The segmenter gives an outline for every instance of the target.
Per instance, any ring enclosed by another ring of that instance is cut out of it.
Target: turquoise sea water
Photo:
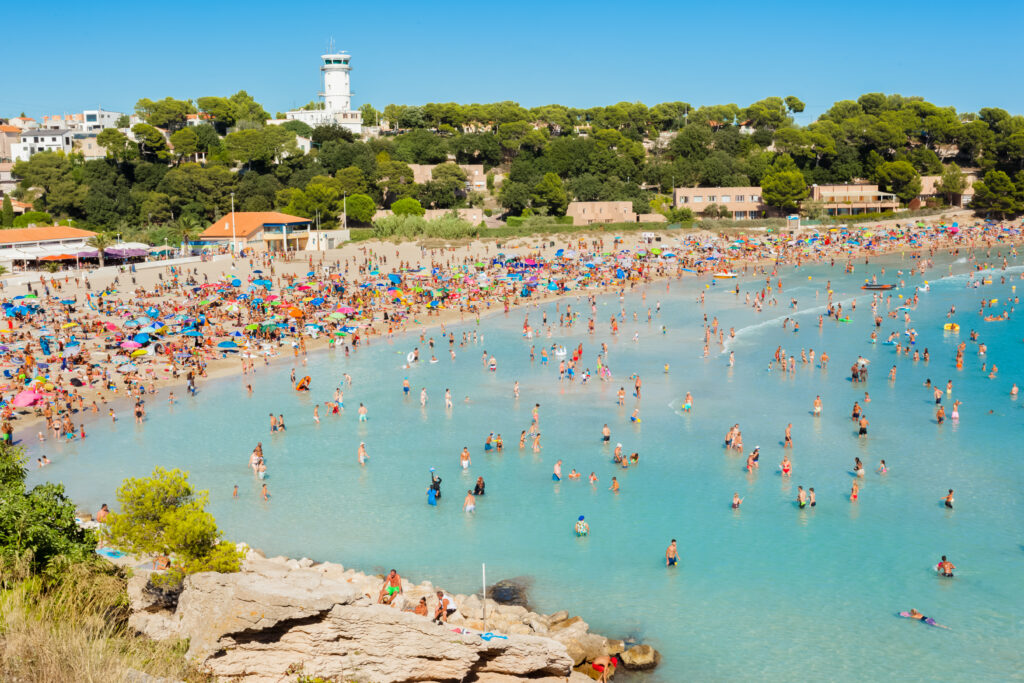
[[[32,458],[45,451],[54,463],[30,478],[62,480],[78,503],[92,509],[109,502],[123,477],[147,475],[158,464],[189,469],[195,485],[210,490],[210,506],[225,534],[275,554],[330,560],[373,572],[393,567],[414,580],[429,579],[459,593],[479,590],[481,562],[489,579],[532,576],[535,608],[580,613],[599,634],[636,637],[659,648],[665,659],[649,681],[816,678],[830,680],[1020,680],[1024,605],[1024,433],[1022,403],[1009,397],[1012,382],[1022,383],[1021,318],[985,324],[977,314],[981,298],[1007,300],[1023,269],[1012,260],[1006,283],[967,289],[969,261],[943,255],[925,276],[905,277],[905,296],[926,279],[932,283],[911,318],[930,363],[895,356],[894,346],[869,344],[871,295],[858,287],[885,264],[889,283],[915,263],[893,255],[844,276],[841,266],[783,267],[779,304],[755,314],[742,293],[761,288],[764,278],[741,278],[739,297],[729,281],[704,290],[707,279],[655,284],[625,295],[626,319],[613,339],[607,320],[620,309],[618,296],[600,298],[593,337],[586,333],[587,302],[565,299],[584,316],[574,328],[560,328],[554,303],[452,328],[483,332],[485,342],[458,347],[454,364],[440,342],[435,364],[401,367],[413,345],[428,359],[427,346],[411,335],[368,347],[346,359],[340,351],[309,356],[312,392],[298,395],[289,384],[290,363],[201,386],[200,395],[169,408],[163,395],[150,402],[146,426],[100,419],[82,444],[28,444]],[[594,378],[588,385],[558,381],[557,363],[530,363],[529,346],[581,343]],[[798,362],[794,376],[766,369],[777,345],[791,353],[827,351],[832,360],[826,371]],[[701,321],[704,312],[738,333],[726,346],[737,354],[734,368],[717,346],[703,359]],[[937,426],[927,380],[955,385],[944,406],[961,399],[960,421]],[[723,435],[738,421],[747,451],[761,445],[760,471],[748,476],[741,457],[722,450]],[[272,500],[264,503],[246,461],[257,440],[265,444]],[[621,472],[599,439],[605,421],[626,453],[640,452],[640,466]],[[846,312],[856,297],[851,323],[818,322],[829,278]],[[518,434],[529,426],[533,404],[539,402],[543,452],[519,451]],[[526,310],[535,326],[546,309],[554,335],[530,341],[520,335]],[[460,511],[465,491],[482,474],[488,487],[473,516]],[[792,480],[779,475],[784,428],[793,423]],[[344,416],[331,416],[323,405],[347,371]],[[436,509],[425,503],[431,465],[442,475],[444,496]],[[608,342],[613,382],[597,381],[595,358],[601,342]],[[871,362],[868,384],[851,385],[848,369],[860,353]],[[849,411],[860,400],[871,423],[868,439],[858,439]],[[858,503],[848,501],[855,455],[867,468]],[[944,631],[895,616],[912,606],[953,630]],[[801,511],[794,503],[797,484],[817,490],[817,508]],[[556,458],[585,475],[581,481],[551,481]],[[944,553],[958,566],[955,579],[939,579],[932,568]],[[666,570],[663,553],[671,537],[679,540],[681,566]],[[504,454],[484,454],[483,441],[491,430],[504,435]],[[287,434],[269,434],[268,413],[285,414]],[[628,376],[638,371],[645,382],[641,402],[632,398]],[[801,332],[781,328],[793,296]],[[579,540],[571,531],[580,513],[590,522],[591,536]],[[902,317],[884,320],[879,339],[905,329]],[[962,328],[958,335],[941,330],[952,304]],[[958,342],[967,342],[965,368],[957,372],[953,355]],[[968,331],[978,329],[989,353],[980,359]],[[473,467],[461,472],[458,455],[464,445],[472,451]],[[365,441],[371,460],[364,469],[355,460],[359,441]],[[500,361],[496,374],[481,365],[484,348]],[[956,489],[955,511],[940,503],[948,487]],[[692,414],[679,412],[687,390],[696,398]],[[359,401],[369,406],[369,422],[355,422]],[[810,415],[816,394],[825,402],[821,419]],[[997,380],[980,371],[981,362],[999,365]],[[645,311],[659,300],[663,308],[648,325]],[[451,387],[455,409],[444,410],[444,388]],[[619,385],[629,393],[625,408],[615,405]],[[745,499],[740,512],[729,508],[734,491]],[[873,472],[883,457],[891,470],[885,477]],[[319,400],[322,423],[312,423],[312,404]],[[431,395],[426,410],[419,406],[420,386]],[[607,490],[613,475],[622,483],[618,496]],[[409,377],[413,391],[403,400],[402,378]],[[596,488],[585,481],[591,470],[601,478]],[[893,385],[886,376],[894,362],[899,372]],[[636,404],[643,422],[628,421]],[[511,396],[517,378],[522,398]]]

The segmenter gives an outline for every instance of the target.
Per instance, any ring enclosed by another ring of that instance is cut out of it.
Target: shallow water
[[[1021,320],[984,324],[976,314],[979,299],[1012,297],[1011,283],[965,289],[968,263],[948,257],[924,277],[906,277],[905,295],[927,278],[932,285],[911,317],[931,363],[895,357],[894,347],[869,344],[871,295],[858,288],[880,265],[859,265],[852,276],[825,265],[783,269],[779,305],[757,315],[731,292],[732,282],[708,288],[703,308],[694,299],[706,281],[650,285],[645,303],[637,290],[626,297],[627,318],[616,339],[609,336],[607,319],[620,308],[617,296],[599,301],[596,336],[586,335],[587,302],[568,299],[584,321],[531,343],[584,344],[585,362],[593,372],[600,342],[608,341],[613,382],[558,382],[556,364],[530,363],[520,310],[481,321],[485,342],[458,348],[455,364],[440,343],[437,363],[403,369],[404,355],[415,345],[426,359],[426,345],[411,337],[376,343],[347,359],[339,351],[309,357],[312,393],[299,395],[290,388],[287,365],[203,385],[199,396],[168,408],[165,397],[150,402],[147,425],[98,420],[85,443],[44,445],[54,465],[31,476],[63,481],[76,501],[91,509],[112,501],[123,477],[148,475],[156,464],[188,469],[195,484],[210,491],[210,507],[226,535],[276,554],[336,561],[370,571],[393,567],[414,580],[430,579],[460,593],[479,589],[482,562],[490,579],[533,576],[532,600],[539,611],[571,610],[608,636],[632,636],[657,646],[665,660],[649,681],[791,678],[795,673],[832,680],[896,679],[1003,680],[1021,677],[1021,616],[1024,612],[1024,518],[1021,403],[1008,398],[1012,381],[1021,381]],[[810,347],[833,358],[826,372],[798,362],[795,377],[766,369],[779,343],[791,353]],[[717,348],[702,358],[701,312],[736,330],[734,368]],[[725,454],[721,438],[735,421],[741,424],[746,450],[761,445],[761,471],[747,475],[741,456]],[[955,387],[943,405],[962,400],[960,422],[937,426],[926,378]],[[817,322],[830,278],[838,301],[858,300],[851,323]],[[246,461],[257,439],[265,444],[272,500],[264,504]],[[634,371],[644,377],[640,424],[628,421],[636,399],[618,408],[614,393]],[[599,437],[605,421],[626,452],[639,451],[640,466],[620,472]],[[541,404],[542,454],[517,448],[535,402]],[[783,479],[777,470],[786,422],[794,423],[793,480]],[[858,440],[849,409],[870,390],[870,436]],[[352,375],[343,417],[332,417],[324,407],[344,371]],[[1000,373],[989,381],[967,332],[978,328]],[[462,497],[480,474],[488,488],[472,516],[461,512]],[[868,384],[851,385],[847,369],[860,353],[872,362]],[[442,475],[444,496],[436,509],[425,504],[431,465]],[[855,455],[868,467],[858,503],[848,501]],[[552,464],[559,458],[585,475],[583,481],[552,482]],[[913,606],[951,628],[945,631],[894,616]],[[797,484],[817,490],[817,508],[800,512],[794,502]],[[791,295],[799,300],[800,333],[781,328]],[[943,553],[958,566],[956,579],[938,579],[932,568]],[[504,435],[505,453],[485,455],[482,444],[490,430]],[[679,539],[681,566],[666,570],[663,551],[671,538]],[[289,428],[283,436],[268,433],[268,413],[284,414]],[[956,304],[960,335],[941,330],[950,304]],[[571,531],[580,513],[590,522],[591,536],[578,540]],[[958,341],[968,342],[965,370],[956,371],[953,357]],[[884,283],[913,261],[890,256]],[[903,321],[886,318],[879,338],[904,329]],[[480,364],[484,348],[501,362],[495,374]],[[948,487],[956,489],[956,509],[948,512],[940,502]],[[465,444],[472,452],[472,468],[459,470],[459,453]],[[363,440],[372,460],[360,469],[355,454]],[[687,390],[696,398],[692,414],[678,412]],[[645,309],[661,300],[662,312],[648,325]],[[356,424],[358,402],[369,406],[370,421]],[[815,394],[825,402],[821,419],[810,416]],[[746,498],[739,512],[729,509],[733,491]],[[444,387],[451,387],[456,407],[444,410]],[[312,423],[313,400],[321,401],[321,425]],[[408,375],[414,389],[404,401],[400,381]],[[619,496],[607,491],[612,475],[622,483]],[[427,409],[418,404],[421,385],[430,393]],[[741,293],[764,282],[741,278]],[[899,367],[895,385],[885,377],[893,362]],[[591,470],[601,478],[596,488],[584,481]],[[513,380],[520,380],[521,399],[512,399]],[[529,309],[531,323],[539,324],[541,309]],[[873,473],[881,457],[891,473]],[[557,324],[555,303],[543,307]],[[33,461],[41,449],[28,443]]]

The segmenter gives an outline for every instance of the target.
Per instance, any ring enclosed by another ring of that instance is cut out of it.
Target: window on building
[[[703,197],[701,196],[694,196],[693,198],[693,202],[696,203],[702,203],[703,201]]]
[[[728,203],[732,200],[730,195],[725,195],[721,196],[720,201],[722,203]]]
[[[689,197],[684,196],[682,197],[681,198],[681,202],[682,204],[686,204],[689,203]]]
[[[738,195],[734,198],[736,202],[744,202],[745,200],[745,196],[743,195]]]
[[[716,200],[716,196],[712,195],[709,195],[707,199],[709,203],[710,202],[715,202]]]
[[[760,202],[760,196],[758,195],[751,195],[750,200],[752,202],[756,202],[754,203]]]

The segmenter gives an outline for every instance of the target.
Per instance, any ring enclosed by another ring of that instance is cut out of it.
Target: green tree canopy
[[[1017,197],[1018,189],[1006,172],[994,170],[986,173],[983,180],[974,184],[975,193],[971,206],[976,210],[1002,218],[1020,213],[1023,207]]]
[[[107,522],[111,543],[133,553],[148,555],[160,553],[173,555],[173,567],[185,574],[200,571],[232,572],[239,570],[240,558],[233,544],[222,540],[214,519],[206,510],[209,495],[204,491],[196,491],[188,481],[188,474],[178,469],[168,470],[156,466],[151,477],[126,479],[117,492],[119,510],[110,514]]]
[[[54,224],[53,218],[49,213],[38,211],[27,211],[22,214],[13,218],[12,227],[19,228],[27,227],[31,225],[42,226],[50,226]]]
[[[960,167],[954,163],[946,167],[943,171],[939,180],[936,184],[936,190],[946,196],[947,203],[952,203],[954,195],[962,194],[967,187],[967,181],[965,175],[961,172]]]
[[[395,215],[408,215],[421,216],[426,212],[419,201],[411,197],[407,197],[397,200],[389,207]]]
[[[806,182],[802,174],[795,170],[770,171],[762,180],[762,195],[764,200],[768,205],[776,207],[784,211],[791,211],[796,209],[800,201],[808,195],[808,190]]]
[[[198,151],[198,137],[192,128],[186,127],[170,135],[170,142],[173,147],[173,153],[176,159],[180,162],[194,157]]]
[[[170,157],[170,152],[165,138],[162,132],[152,125],[141,123],[133,126],[132,131],[138,141],[139,153],[142,158],[151,161],[167,161]]]
[[[187,115],[196,113],[196,109],[190,100],[177,100],[167,96],[164,100],[155,101],[145,98],[138,100],[135,107],[136,114],[143,118],[147,123],[153,126],[173,131],[184,126],[187,120]]]
[[[876,170],[875,174],[881,186],[898,197],[905,203],[919,195],[922,187],[920,177],[912,165],[906,161],[895,161],[882,163]]]
[[[0,227],[8,228],[13,226],[14,216],[13,206],[9,195],[4,195],[2,206],[0,210]]]
[[[370,223],[376,211],[376,205],[372,198],[364,194],[354,194],[344,199],[343,209],[347,214],[350,221],[354,221],[365,224]]]

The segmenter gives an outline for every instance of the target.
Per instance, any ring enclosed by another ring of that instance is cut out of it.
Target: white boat
[[[714,278],[721,278],[725,279],[730,278],[737,278],[738,274],[730,271],[723,271],[714,274]]]

